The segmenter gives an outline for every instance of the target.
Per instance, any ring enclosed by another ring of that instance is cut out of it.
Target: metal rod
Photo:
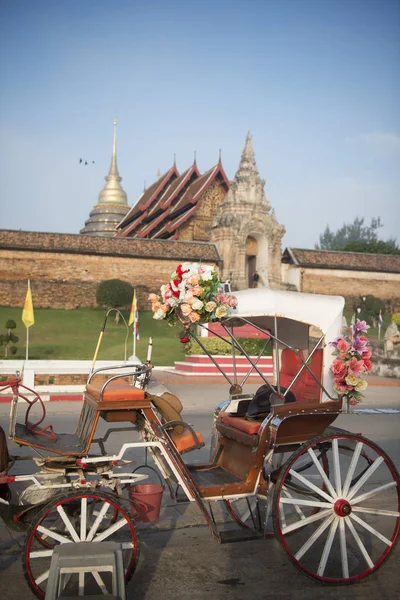
[[[206,354],[211,360],[230,385],[232,386],[233,384],[231,380],[225,373],[221,368],[219,364],[217,363],[213,357],[200,341],[199,337],[189,329],[188,331],[189,335],[193,337]]]

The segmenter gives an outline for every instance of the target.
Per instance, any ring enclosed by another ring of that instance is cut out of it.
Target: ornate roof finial
[[[174,166],[176,166],[176,155],[174,152]]]
[[[194,165],[196,165],[196,150],[194,150]]]
[[[119,178],[119,182],[120,180],[121,182],[121,177],[120,179],[117,165],[116,150],[116,139],[117,123],[117,119],[115,114],[114,119],[114,127],[113,140],[112,155],[112,159],[110,169],[108,176],[108,177]]]
[[[157,173],[157,180],[159,180],[161,176],[160,168],[158,168]]]
[[[219,151],[219,159],[218,163],[221,164],[222,162],[222,152],[220,148]]]
[[[146,190],[146,180],[144,180],[144,193]]]

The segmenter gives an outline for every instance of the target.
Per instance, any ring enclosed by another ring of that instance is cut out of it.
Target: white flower
[[[172,307],[174,307],[178,306],[179,303],[176,297],[172,296],[167,300],[167,304]]]
[[[195,298],[193,301],[192,305],[192,309],[196,311],[200,311],[203,307],[204,303],[198,298]]]
[[[154,312],[153,318],[157,320],[161,320],[165,318],[166,314],[162,309],[158,309],[158,310]]]
[[[207,271],[201,274],[202,281],[208,281],[212,279],[212,271]]]
[[[359,380],[359,381],[355,386],[356,391],[363,391],[367,388],[368,384],[367,381],[363,380]]]

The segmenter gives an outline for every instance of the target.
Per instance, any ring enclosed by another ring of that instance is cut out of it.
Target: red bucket
[[[163,491],[164,491],[162,486],[157,484],[139,484],[127,486],[131,503],[131,513],[137,522],[154,522],[158,520],[161,506]]]

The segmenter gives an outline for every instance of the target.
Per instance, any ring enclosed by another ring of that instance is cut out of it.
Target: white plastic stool
[[[77,600],[83,596],[96,600],[126,600],[125,579],[122,550],[122,545],[114,542],[78,542],[80,543],[62,544],[55,548],[52,557],[45,600],[57,600],[62,592],[70,577],[74,575],[78,575],[78,596],[62,596],[71,600]],[[85,595],[85,577],[90,573],[101,590],[101,595]],[[111,573],[112,578],[111,591],[107,589],[100,573]]]

